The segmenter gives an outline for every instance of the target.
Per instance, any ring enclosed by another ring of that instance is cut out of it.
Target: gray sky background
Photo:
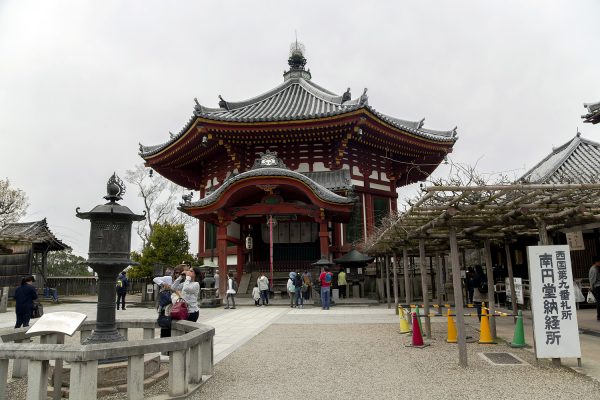
[[[350,87],[354,98],[367,86],[370,104],[381,112],[405,119],[417,120],[426,117],[425,127],[436,129],[458,128],[459,140],[451,157],[454,162],[470,164],[477,162],[481,172],[508,171],[519,176],[552,150],[575,136],[577,126],[586,138],[600,141],[600,127],[581,123],[582,103],[600,100],[600,53],[596,47],[600,36],[600,1],[374,1],[243,1],[211,2],[189,1],[44,1],[4,0],[0,4],[0,175],[28,194],[30,205],[26,221],[47,217],[52,230],[81,256],[87,254],[89,223],[75,218],[75,208],[89,209],[103,201],[106,181],[114,170],[123,178],[125,171],[140,162],[137,143],[156,144],[167,141],[169,131],[178,132],[192,114],[194,96],[204,105],[217,106],[219,93],[230,102],[250,98],[281,83],[295,29],[307,50],[308,64],[315,82],[340,94]],[[132,186],[122,203],[139,212],[143,208]],[[197,250],[197,234],[191,234],[193,252]]]

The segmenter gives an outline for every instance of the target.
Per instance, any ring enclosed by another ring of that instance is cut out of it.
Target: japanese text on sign
[[[537,357],[542,358],[580,357],[580,350],[575,302],[569,250],[568,246],[561,245],[559,246],[529,246],[528,251],[530,284]]]

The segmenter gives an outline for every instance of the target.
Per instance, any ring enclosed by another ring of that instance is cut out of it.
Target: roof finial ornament
[[[350,88],[347,88],[347,91],[343,94],[342,99],[342,103],[346,102],[347,101],[351,100],[351,95]]]
[[[457,126],[455,126],[452,130],[452,136],[453,138],[457,136]]]
[[[142,153],[143,153],[144,146],[139,142],[138,141],[139,148],[139,152]]]
[[[218,96],[220,100],[219,103],[219,107],[222,108],[229,110],[227,103],[220,94],[219,96]]]
[[[581,137],[581,133],[578,128],[578,125],[576,131],[576,136],[579,137]]]
[[[419,121],[418,125],[418,129],[422,128],[424,124],[425,118],[423,118]]]

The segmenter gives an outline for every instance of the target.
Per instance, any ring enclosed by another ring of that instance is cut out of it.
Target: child
[[[259,302],[261,298],[261,294],[257,284],[255,286],[252,292],[252,296],[255,302],[255,306],[260,306]]]

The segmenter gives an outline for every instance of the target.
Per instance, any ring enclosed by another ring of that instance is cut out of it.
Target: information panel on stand
[[[536,357],[542,358],[581,357],[576,305],[570,256],[570,250],[568,245],[553,245],[549,246],[527,246],[529,268],[530,286],[530,294],[533,316],[536,351]]]

